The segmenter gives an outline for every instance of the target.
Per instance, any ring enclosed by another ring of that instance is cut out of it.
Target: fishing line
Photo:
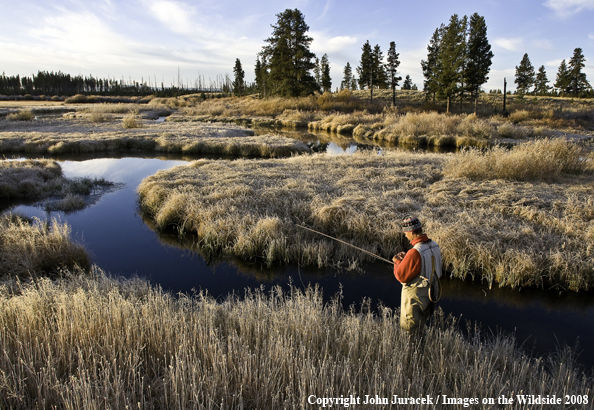
[[[323,233],[302,225],[296,224],[296,226],[301,227],[299,228],[305,229],[318,234],[324,236],[333,240],[354,248],[358,250],[390,264],[394,266],[394,262],[361,248],[331,236]]]

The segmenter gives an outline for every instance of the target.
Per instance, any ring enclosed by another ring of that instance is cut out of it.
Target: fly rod
[[[382,257],[372,253],[366,250],[351,244],[318,231],[312,229],[308,227],[297,224],[295,225],[297,226],[310,231],[326,237],[331,239],[354,248],[360,251],[368,254],[374,257],[390,264],[394,265],[395,264],[391,261]]]

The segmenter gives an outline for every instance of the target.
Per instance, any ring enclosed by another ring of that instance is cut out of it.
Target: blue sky
[[[320,58],[325,52],[329,57],[334,88],[339,85],[347,60],[354,69],[359,63],[362,46],[368,39],[372,46],[379,44],[385,56],[391,41],[395,41],[400,56],[402,77],[408,74],[421,89],[423,80],[420,62],[426,58],[428,42],[433,32],[454,14],[471,16],[475,11],[485,18],[494,56],[489,81],[482,87],[486,90],[503,87],[503,78],[507,77],[508,89],[514,89],[515,68],[526,52],[536,69],[544,64],[549,79],[553,82],[561,59],[570,60],[575,48],[581,47],[586,59],[585,71],[591,84],[594,84],[594,0],[538,0],[516,1],[492,0],[467,0],[452,2],[440,0],[411,1],[387,0],[350,1],[341,0],[247,1],[224,0],[212,1],[198,0],[0,0],[0,71],[8,75],[30,75],[40,70],[105,77],[162,82],[167,86],[177,82],[178,72],[185,83],[193,84],[200,75],[208,81],[226,73],[232,78],[235,59],[241,60],[248,81],[253,81],[256,56],[271,33],[278,14],[288,8],[298,8],[304,15],[313,39],[311,48]]]

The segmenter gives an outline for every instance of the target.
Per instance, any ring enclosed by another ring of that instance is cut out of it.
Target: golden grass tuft
[[[16,277],[25,278],[45,274],[56,274],[62,269],[70,269],[78,267],[86,270],[90,270],[90,261],[82,245],[71,242],[70,237],[70,227],[65,223],[59,223],[54,219],[48,224],[36,218],[30,221],[15,215],[8,214],[0,217],[0,255],[0,277]]]
[[[15,113],[12,113],[6,116],[7,120],[12,121],[31,121],[34,119],[34,115],[32,111],[33,110],[28,110],[24,109],[26,110],[21,110]]]
[[[168,294],[140,279],[127,280],[109,278],[98,269],[90,276],[73,275],[67,279],[52,281],[43,278],[33,283],[0,287],[0,407],[18,410],[34,408],[41,404],[48,408],[140,408],[144,409],[235,408],[261,409],[268,408],[300,409],[309,407],[308,398],[375,395],[392,398],[394,393],[404,391],[403,397],[423,397],[434,391],[449,397],[511,397],[518,392],[546,396],[556,392],[592,400],[593,380],[576,369],[570,349],[560,350],[556,357],[533,359],[521,352],[510,337],[482,333],[478,327],[470,327],[466,338],[454,320],[444,318],[441,309],[436,312],[433,326],[428,327],[424,348],[398,327],[398,312],[382,306],[375,315],[367,302],[361,310],[345,311],[340,305],[340,294],[325,303],[321,290],[312,288],[283,290],[276,286],[268,291],[247,289],[242,297],[230,296],[220,302],[203,292],[190,296]]]
[[[561,139],[546,139],[536,140],[515,146],[511,149],[496,147],[486,151],[475,149],[466,150],[455,156],[450,157],[444,169],[444,174],[449,177],[465,177],[476,180],[485,179],[499,179],[529,181],[542,179],[553,180],[564,174],[576,174],[581,172],[589,166],[584,159],[584,152],[577,144]]]
[[[142,120],[135,114],[129,114],[124,116],[122,120],[122,124],[123,128],[127,129],[138,128],[142,128],[143,126]]]

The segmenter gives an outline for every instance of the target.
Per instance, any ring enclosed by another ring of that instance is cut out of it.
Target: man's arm
[[[394,274],[397,280],[404,284],[409,282],[420,273],[421,269],[421,259],[420,255],[416,249],[411,249],[403,256],[401,256],[405,253],[402,252],[395,256],[393,259],[395,265],[394,270]]]

